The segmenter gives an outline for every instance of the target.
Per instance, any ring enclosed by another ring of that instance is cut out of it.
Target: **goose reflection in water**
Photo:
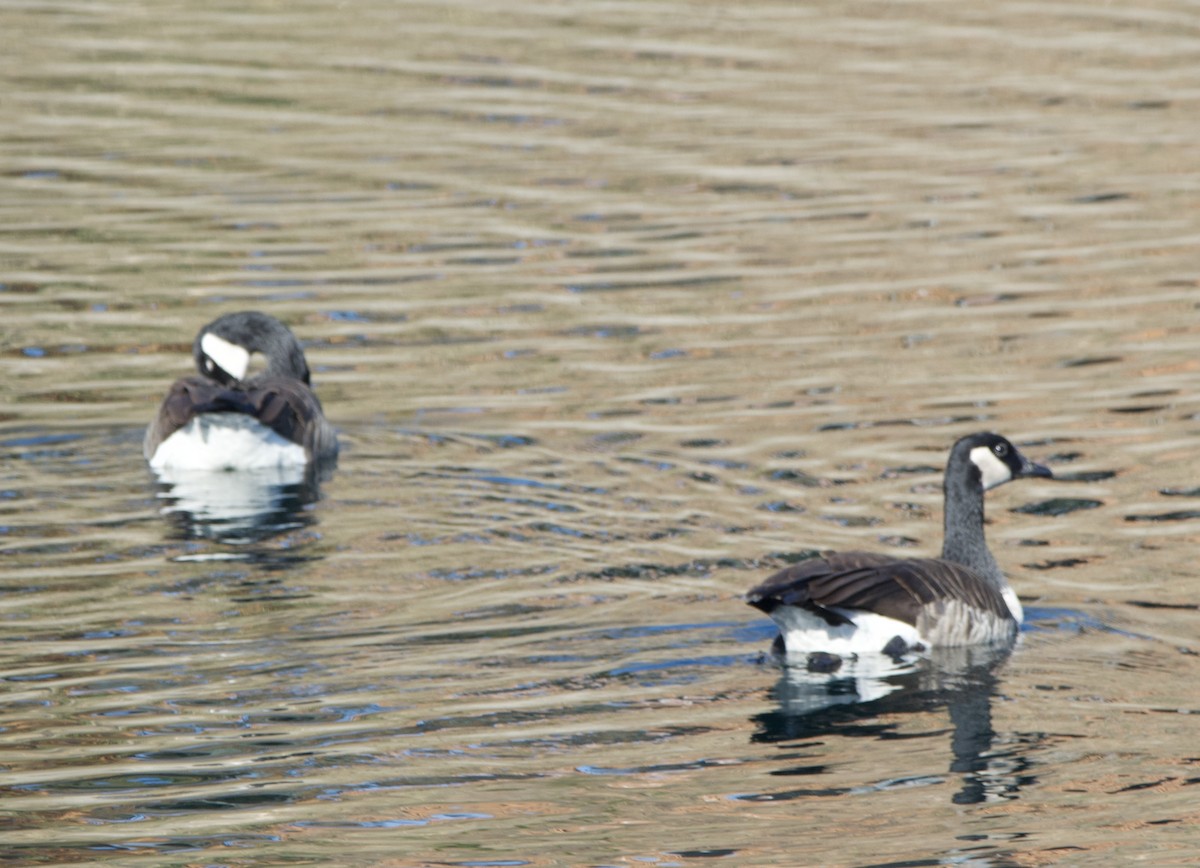
[[[156,496],[166,502],[161,511],[182,539],[206,539],[229,544],[241,545],[260,542],[275,536],[312,525],[316,519],[309,507],[320,498],[320,483],[331,476],[332,467],[319,464],[303,466],[278,466],[234,471],[164,468],[154,471],[160,487]]]
[[[945,707],[953,730],[950,745],[952,755],[947,771],[963,775],[962,786],[951,800],[959,805],[1016,798],[1021,788],[1033,782],[1023,736],[1016,739],[1022,744],[993,753],[997,735],[992,725],[992,703],[998,692],[998,672],[1011,654],[1013,645],[934,648],[928,656],[897,661],[880,654],[880,660],[859,659],[831,674],[816,673],[801,667],[784,667],[773,693],[780,708],[753,718],[759,729],[752,740],[770,743],[835,735],[884,739],[901,737],[899,721],[881,721],[884,716],[937,713]],[[877,789],[940,782],[940,771],[925,779],[883,782]],[[786,800],[789,793],[762,795],[768,800]],[[792,794],[796,797],[814,794],[808,790]],[[784,776],[794,773],[783,769],[773,774]]]

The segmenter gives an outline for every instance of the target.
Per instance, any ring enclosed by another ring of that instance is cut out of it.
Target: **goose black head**
[[[960,439],[953,447],[949,467],[957,466],[964,462],[976,476],[983,490],[988,490],[1011,480],[1026,477],[1053,477],[1051,470],[1045,466],[1031,462],[1006,438],[990,432],[981,432]]]
[[[259,353],[267,360],[266,374],[291,378],[310,384],[310,373],[300,344],[288,327],[272,316],[254,311],[242,311],[221,316],[201,329],[194,342],[193,353],[197,367],[202,375],[228,386],[236,385],[246,379],[252,354]]]

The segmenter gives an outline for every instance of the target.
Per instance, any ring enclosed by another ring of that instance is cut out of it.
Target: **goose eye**
[[[998,443],[993,446],[994,453],[999,457],[1003,458],[1008,454],[1009,450],[1008,444],[1004,443]]]
[[[205,369],[210,372],[214,371],[215,365],[211,359],[205,358],[204,363]]]

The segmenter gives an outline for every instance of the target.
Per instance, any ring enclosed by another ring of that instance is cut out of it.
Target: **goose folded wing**
[[[864,610],[915,625],[923,609],[955,600],[974,608],[1004,616],[1008,610],[1000,594],[972,570],[949,561],[929,558],[899,559],[880,554],[851,551],[805,561],[773,575],[749,593],[748,601],[767,612],[779,605],[793,605],[813,612],[832,625],[847,623],[846,610]]]
[[[330,451],[336,452],[336,436],[324,418],[319,401],[313,392],[302,382],[296,379],[270,377],[248,384],[244,394],[253,407],[251,414],[281,437],[304,446],[310,457],[323,455]]]
[[[161,404],[155,426],[157,438],[159,442],[186,425],[196,416],[207,413],[231,412],[250,413],[254,410],[245,393],[230,389],[212,380],[200,377],[187,377],[174,382]]]

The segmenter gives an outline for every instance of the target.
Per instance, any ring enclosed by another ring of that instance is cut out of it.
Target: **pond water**
[[[4,402],[0,423],[0,851],[6,864],[582,866],[1200,864],[1200,651],[1196,549],[1200,534],[1200,191],[1197,179],[1199,9],[1177,0],[1136,5],[622,2],[87,3],[31,0],[0,8],[6,48],[0,63],[0,340]],[[814,684],[763,659],[775,628],[740,597],[773,570],[823,547],[936,553],[941,543],[941,467],[955,438],[985,428],[1006,434],[1059,478],[1016,482],[989,494],[989,542],[1025,603],[1029,620],[1012,655],[948,654],[901,672]],[[205,509],[211,490],[163,491],[141,459],[141,433],[170,381],[188,370],[192,336],[217,314],[248,307],[276,314],[299,334],[344,452],[331,476],[288,487],[245,516]]]

